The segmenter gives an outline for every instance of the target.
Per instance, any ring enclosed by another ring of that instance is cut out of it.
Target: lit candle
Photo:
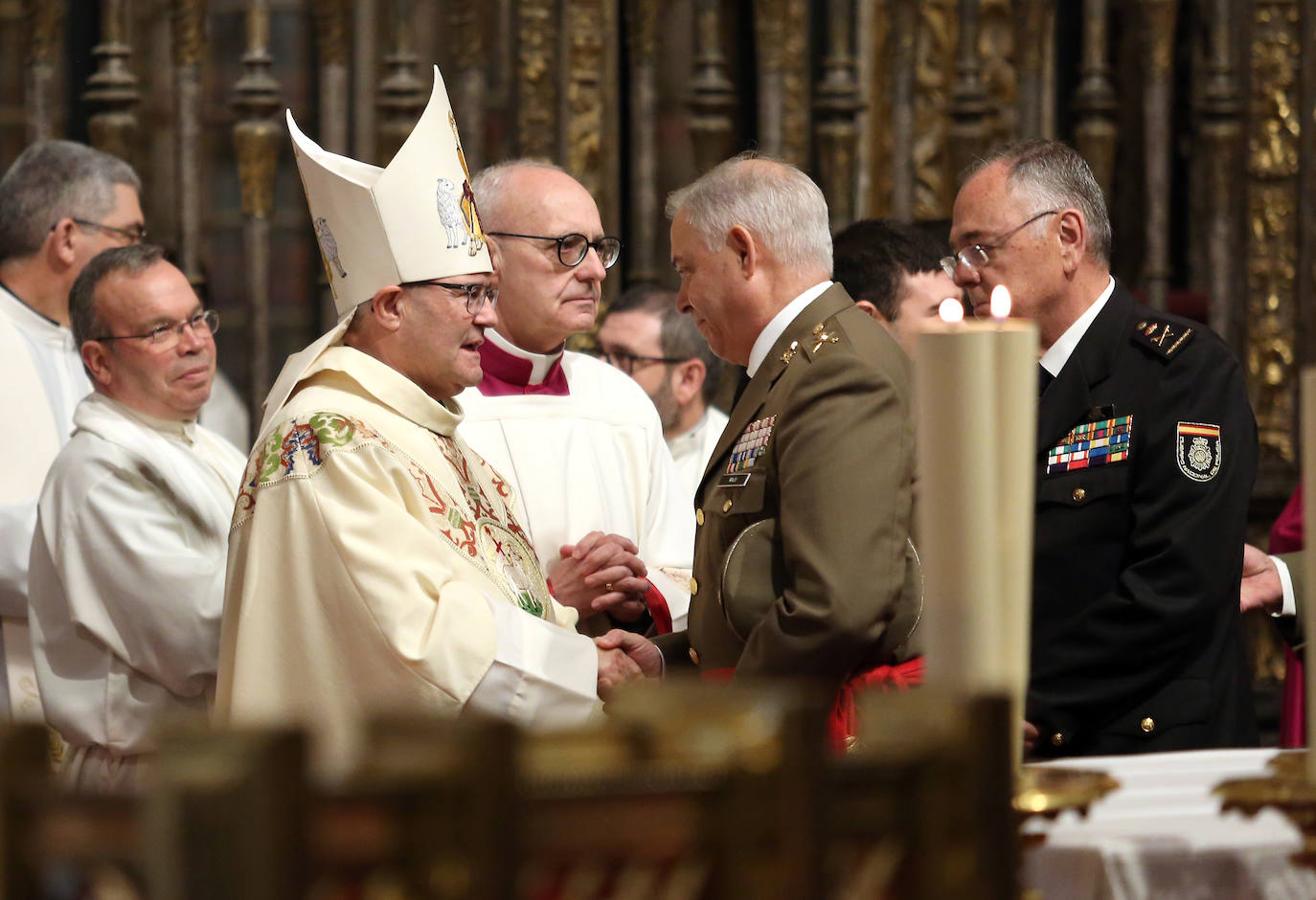
[[[1000,286],[991,297],[989,321],[955,321],[954,309],[963,310],[958,300],[942,301],[942,319],[926,322],[916,340],[914,357],[919,471],[918,536],[926,574],[926,601],[922,632],[927,653],[927,681],[959,693],[1009,695],[1017,717],[1022,720],[1028,673],[1037,403],[1037,328],[1032,322],[1008,318],[1011,296]],[[1012,735],[1016,763],[1022,752],[1018,733]]]
[[[1316,511],[1316,368],[1307,368],[1302,372],[1301,389],[1302,475],[1304,510]],[[1306,714],[1306,732],[1307,740],[1306,767],[1308,780],[1316,783],[1316,657],[1308,656],[1305,662]],[[1316,599],[1310,599],[1300,603],[1304,634],[1309,643],[1316,640]],[[1304,552],[1302,558],[1304,586],[1316,585],[1316,545]]]

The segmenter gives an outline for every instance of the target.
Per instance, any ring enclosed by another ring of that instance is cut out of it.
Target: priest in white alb
[[[604,233],[597,205],[587,189],[560,167],[521,159],[493,166],[478,173],[475,183],[499,271],[501,296],[496,322],[480,349],[485,376],[458,398],[468,413],[461,432],[476,450],[507,475],[516,488],[525,527],[552,582],[558,585],[561,561],[607,552],[609,540],[618,541],[641,560],[644,568],[628,572],[616,565],[602,570],[604,593],[578,608],[587,631],[599,634],[615,622],[664,633],[685,628],[695,524],[692,497],[683,494],[654,404],[632,379],[594,357],[564,349],[567,337],[593,329],[606,272],[620,258],[621,241]]]
[[[288,360],[268,399],[260,436],[249,460],[233,519],[216,712],[220,723],[304,723],[317,734],[317,763],[327,774],[345,774],[360,757],[360,720],[386,712],[456,715],[469,708],[533,726],[568,726],[592,716],[613,685],[659,666],[655,647],[633,636],[626,645],[639,663],[617,649],[602,649],[575,631],[576,612],[551,595],[518,515],[510,484],[454,433],[463,415],[453,396],[481,378],[479,349],[499,296],[444,87],[436,67],[433,96],[410,136],[385,170],[329,153],[304,136],[288,116],[296,158],[340,319],[332,330]],[[564,600],[585,589],[579,563],[553,587]]]
[[[48,723],[68,742],[61,773],[75,790],[98,792],[133,790],[154,750],[154,729],[165,718],[206,717],[214,692],[229,524],[244,459],[226,440],[197,423],[197,415],[210,394],[216,367],[216,313],[204,310],[185,275],[165,259],[159,247],[140,244],[104,251],[85,266],[70,292],[71,329],[95,388],[73,412],[74,434],[53,462],[41,494],[36,532],[31,546],[28,607],[35,671]]]

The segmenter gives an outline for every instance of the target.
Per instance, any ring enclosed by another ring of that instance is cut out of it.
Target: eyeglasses
[[[147,332],[139,334],[98,336],[90,339],[102,342],[131,339],[146,340],[154,349],[165,350],[174,347],[181,340],[186,329],[191,329],[194,335],[201,337],[213,335],[219,328],[219,313],[213,310],[206,310],[178,323],[159,325]]]
[[[608,350],[600,347],[596,354],[598,358],[628,375],[633,375],[637,368],[643,368],[647,365],[662,364],[673,364],[685,361],[680,358],[638,355],[621,350]]]
[[[147,237],[147,230],[143,224],[134,225],[127,228],[116,227],[72,217],[71,221],[84,228],[90,228],[123,238],[130,244],[142,243]],[[57,226],[52,225],[51,231]]]
[[[405,282],[400,286],[407,287],[430,286],[438,287],[464,296],[466,312],[473,317],[478,314],[487,302],[491,309],[496,307],[499,294],[499,288],[483,283],[449,283],[428,280],[426,281]]]
[[[962,249],[952,256],[943,257],[939,262],[942,269],[950,278],[955,279],[960,264],[972,271],[976,271],[988,265],[990,261],[989,250],[996,250],[1003,246],[1017,233],[1034,222],[1046,216],[1056,214],[1060,211],[1055,209],[1037,213],[1018,226],[1008,231],[991,244],[974,244]]]
[[[572,268],[582,263],[591,247],[595,250],[604,268],[609,270],[619,258],[622,247],[621,239],[611,236],[604,236],[592,242],[585,234],[573,233],[557,237],[505,232],[488,232],[490,236],[507,237],[555,242],[559,261],[568,268]]]

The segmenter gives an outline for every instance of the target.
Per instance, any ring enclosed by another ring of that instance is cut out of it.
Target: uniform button
[[[702,526],[704,523],[704,513],[701,507],[696,510],[696,522],[698,526]]]
[[[728,499],[723,502],[722,508],[722,512],[726,513],[730,511],[733,505],[732,500]]]
[[[1144,717],[1140,723],[1140,727],[1143,732],[1149,734],[1153,732],[1155,728],[1155,723],[1153,718],[1149,717]]]
[[[1051,736],[1050,741],[1053,746],[1058,748],[1064,746],[1066,742],[1066,739],[1064,734],[1060,732],[1056,732]]]
[[[695,649],[692,646],[688,651],[689,658],[694,665],[698,666],[700,663],[700,659],[699,655]]]
[[[1086,496],[1085,488],[1079,487],[1073,490],[1072,495],[1072,499],[1076,502],[1082,502]]]
[[[698,592],[698,583],[695,577],[691,577],[689,581],[689,592],[691,596],[695,596]]]

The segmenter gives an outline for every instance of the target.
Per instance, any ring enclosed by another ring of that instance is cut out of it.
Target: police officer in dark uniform
[[[1015,301],[1014,314],[1038,322],[1042,348],[1037,453],[1035,562],[1030,685],[1025,713],[1038,756],[1105,754],[1251,745],[1256,739],[1239,617],[1240,552],[1257,458],[1256,428],[1239,362],[1222,342],[1202,325],[1142,307],[1109,274],[1110,225],[1100,189],[1084,159],[1062,143],[1035,141],[1002,147],[970,170],[955,202],[951,239],[956,254],[943,262],[979,311],[996,285],[1007,285]]]

